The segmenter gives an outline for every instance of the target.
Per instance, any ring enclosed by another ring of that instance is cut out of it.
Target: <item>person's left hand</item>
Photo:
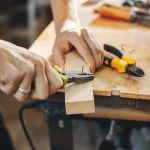
[[[93,74],[95,71],[95,69],[99,68],[103,63],[104,57],[104,52],[101,47],[100,45],[94,37],[93,35],[87,28],[83,28],[79,26],[76,22],[70,20],[66,20],[58,32],[57,35],[53,49],[54,60],[55,64],[61,67],[62,68],[64,68],[65,60],[65,54],[69,53],[72,46],[74,46],[85,61],[88,65],[90,69],[90,70]]]

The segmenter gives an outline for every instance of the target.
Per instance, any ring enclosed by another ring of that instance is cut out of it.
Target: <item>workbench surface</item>
[[[93,87],[94,95],[97,95],[100,99],[96,101],[103,101],[109,99],[108,103],[104,104],[99,104],[96,109],[96,113],[90,114],[85,114],[86,117],[96,117],[115,118],[124,119],[141,120],[150,121],[150,80],[149,82],[150,74],[150,28],[145,27],[135,24],[102,18],[101,18],[96,14],[93,13],[94,9],[100,7],[101,3],[96,4],[90,5],[81,4],[79,8],[79,13],[81,24],[88,27],[93,33],[96,39],[102,44],[107,43],[115,46],[120,48],[123,44],[124,51],[130,56],[137,60],[137,65],[144,70],[145,76],[141,78],[130,76],[126,74],[119,74],[114,70],[110,68],[106,67],[102,67],[96,72],[94,81],[93,82]],[[52,55],[52,48],[54,43],[55,37],[54,23],[51,23],[31,46],[30,50],[44,57],[49,59],[52,64],[53,62]],[[111,100],[111,105],[107,105]],[[119,106],[117,105],[119,101]]]

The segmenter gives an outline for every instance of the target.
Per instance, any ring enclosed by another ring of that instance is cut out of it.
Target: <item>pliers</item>
[[[94,74],[92,73],[88,73],[81,71],[82,72],[68,71],[62,71],[62,69],[56,65],[54,65],[53,68],[58,72],[62,79],[64,84],[64,86],[69,83],[73,83],[70,85],[75,84],[79,84],[91,81],[94,79]]]
[[[62,69],[56,65],[54,65],[53,68],[58,72],[60,76],[63,81],[63,87],[68,87],[75,84],[80,84],[91,81],[94,79],[94,75],[93,73],[89,73],[81,71],[82,72],[68,71],[62,71]],[[34,82],[32,82],[32,84],[31,89],[34,90],[35,86]]]
[[[104,50],[117,56],[116,58],[112,58],[107,56],[104,56],[104,60],[103,64],[112,68],[116,69],[118,72],[119,73],[127,73],[134,76],[139,77],[143,77],[144,75],[144,71],[140,68],[136,66],[136,60],[132,58],[127,57],[122,50],[108,44],[104,44]]]

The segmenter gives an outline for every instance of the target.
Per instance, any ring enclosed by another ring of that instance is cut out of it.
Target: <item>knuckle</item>
[[[44,100],[48,98],[49,95],[50,94],[47,93],[37,96],[37,100]]]
[[[38,59],[35,61],[35,65],[40,69],[44,68],[44,63],[42,59]]]
[[[59,41],[57,44],[57,45],[60,50],[63,46],[64,48],[65,42],[66,41]]]
[[[79,36],[77,32],[75,31],[70,31],[70,36],[74,36],[78,37]]]
[[[83,27],[81,31],[83,33],[81,34],[88,35],[90,34],[88,33],[92,33],[91,32],[87,27]]]
[[[23,76],[21,72],[20,74],[17,70],[15,73],[11,75],[11,79],[13,82],[13,83],[21,79],[22,79]]]
[[[88,32],[90,30],[86,27],[83,27],[82,30],[84,32]]]
[[[48,90],[47,92],[42,92],[42,94],[37,92],[34,94],[34,98],[33,96],[32,99],[37,100],[44,100],[48,98],[49,94]]]
[[[34,75],[35,70],[33,66],[32,65],[28,65],[27,70],[27,74],[31,76]]]

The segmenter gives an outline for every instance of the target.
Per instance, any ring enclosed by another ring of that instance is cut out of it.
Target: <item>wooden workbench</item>
[[[134,57],[137,61],[137,65],[143,69],[146,75],[142,78],[138,78],[130,76],[126,74],[119,74],[112,69],[105,67],[100,68],[95,74],[95,78],[93,82],[93,89],[95,97],[96,108],[96,112],[91,114],[84,114],[84,116],[89,117],[94,117],[115,118],[122,119],[137,120],[150,121],[150,80],[149,82],[150,74],[150,28],[145,27],[135,24],[107,19],[105,18],[101,18],[97,15],[93,13],[94,9],[98,7],[102,4],[95,4],[91,5],[81,5],[79,9],[79,13],[81,24],[84,26],[88,26],[98,41],[103,44],[108,43],[115,46],[120,47],[124,44],[124,50],[129,56]],[[48,59],[52,62],[52,49],[54,42],[55,38],[54,23],[51,23],[31,46],[30,50]]]

